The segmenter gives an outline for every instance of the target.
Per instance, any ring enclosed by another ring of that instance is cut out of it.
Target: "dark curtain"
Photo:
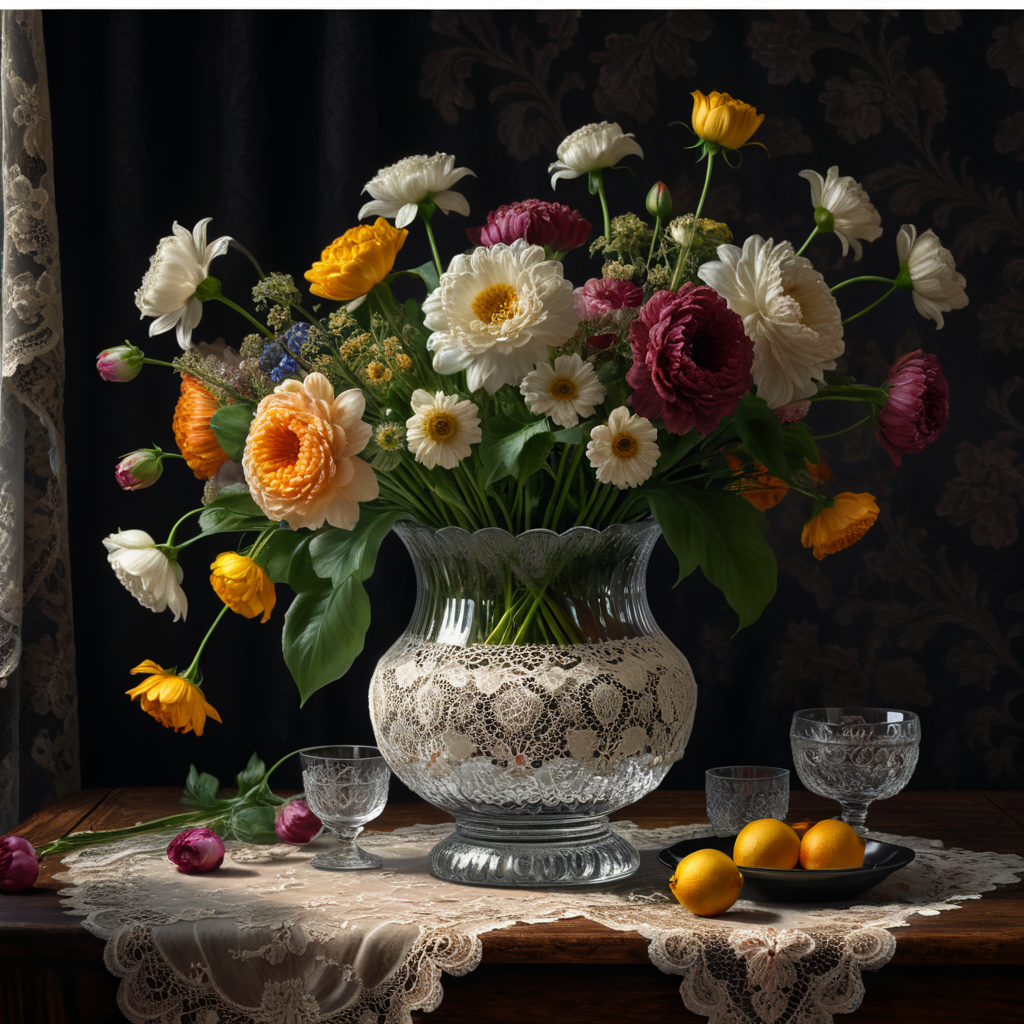
[[[280,612],[265,626],[230,616],[205,657],[206,690],[225,720],[200,738],[171,735],[128,701],[129,669],[145,658],[184,666],[220,604],[205,583],[218,541],[189,548],[184,566],[191,613],[185,626],[139,608],[109,571],[100,539],[117,528],[144,528],[159,539],[202,490],[181,463],[170,464],[158,486],[135,494],[119,492],[111,470],[121,454],[152,442],[173,448],[170,422],[178,378],[151,366],[133,385],[103,384],[92,367],[96,351],[130,338],[161,359],[177,353],[171,333],[149,341],[131,300],[157,241],[172,225],[212,216],[211,233],[237,236],[270,268],[301,275],[325,244],[356,222],[361,187],[378,168],[412,153],[450,152],[479,175],[463,183],[474,214],[438,219],[441,250],[449,255],[467,245],[463,231],[504,201],[552,195],[545,169],[563,135],[604,117],[637,134],[647,159],[612,180],[612,211],[641,210],[645,193],[659,176],[671,186],[677,214],[694,208],[703,173],[685,147],[693,88],[728,90],[768,115],[758,136],[771,153],[749,149],[741,172],[718,169],[705,212],[730,224],[739,240],[753,232],[801,243],[810,228],[809,189],[797,172],[837,165],[867,185],[886,227],[856,272],[895,274],[895,237],[902,222],[935,228],[966,276],[970,307],[950,314],[940,333],[901,295],[847,328],[847,372],[877,384],[897,357],[920,346],[939,355],[951,383],[952,414],[942,438],[896,471],[867,431],[823,442],[840,489],[877,494],[883,515],[863,541],[819,564],[798,542],[809,508],[792,495],[768,516],[780,567],[778,596],[758,624],[734,637],[734,618],[717,591],[695,576],[673,590],[674,562],[661,545],[651,567],[649,591],[659,621],[693,663],[701,691],[693,740],[667,785],[702,789],[704,768],[731,763],[791,764],[787,723],[794,708],[826,703],[910,708],[922,714],[924,737],[914,788],[1020,787],[1023,725],[1019,513],[1024,487],[1018,456],[1024,434],[1024,231],[1021,184],[1024,137],[1024,18],[1013,12],[680,13],[630,12],[45,13],[56,174],[60,191],[68,358],[68,468],[76,599],[83,784],[178,784],[191,762],[226,779],[256,749],[269,760],[303,744],[368,740],[367,685],[374,663],[406,623],[414,599],[411,563],[395,537],[387,539],[369,588],[375,619],[364,652],[345,679],[316,694],[302,711],[280,655]],[[241,341],[246,325],[210,303],[195,339]],[[227,294],[244,301],[251,282],[246,262],[231,254],[215,265]],[[807,252],[833,282],[853,271],[827,236]],[[555,197],[600,218],[582,179],[560,183]],[[578,251],[565,265],[577,285],[600,270]],[[414,266],[430,256],[416,225],[402,258]],[[843,302],[847,315],[876,296],[854,285]],[[851,420],[841,409],[821,433]]]

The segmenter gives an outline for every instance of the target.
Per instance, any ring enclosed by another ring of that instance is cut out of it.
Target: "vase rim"
[[[485,527],[471,532],[459,526],[448,526],[436,528],[412,519],[399,520],[393,525],[396,530],[403,528],[416,528],[440,537],[449,537],[462,536],[474,538],[498,535],[519,539],[542,535],[563,538],[573,535],[589,534],[598,535],[610,533],[617,530],[630,533],[639,528],[659,527],[656,519],[652,516],[645,519],[630,523],[614,523],[601,529],[588,526],[578,525],[560,533],[547,528],[535,528],[515,534],[501,527]]]

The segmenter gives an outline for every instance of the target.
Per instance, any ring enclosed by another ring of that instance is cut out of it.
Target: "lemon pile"
[[[680,861],[669,882],[669,888],[680,903],[697,916],[716,916],[731,908],[738,898],[743,885],[742,867],[781,869],[829,870],[861,867],[864,861],[865,841],[851,826],[837,819],[798,823],[795,827],[773,818],[752,821],[737,834],[731,859],[726,853],[711,848],[696,851]]]

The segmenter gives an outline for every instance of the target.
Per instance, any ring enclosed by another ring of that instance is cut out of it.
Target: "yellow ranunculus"
[[[233,611],[247,618],[253,618],[261,614],[263,623],[267,622],[275,605],[276,591],[273,583],[263,568],[250,558],[235,552],[224,552],[219,555],[211,565],[212,573],[209,581],[219,598]]]
[[[373,225],[361,225],[350,229],[323,250],[321,258],[303,275],[311,284],[310,291],[317,296],[338,301],[348,301],[365,295],[391,272],[398,252],[403,246],[408,234],[407,230],[394,228],[383,218],[378,218]]]
[[[804,526],[801,539],[804,547],[813,547],[813,555],[820,560],[829,554],[833,554],[848,547],[860,539],[875,522],[879,513],[879,508],[873,495],[866,493],[855,494],[851,492],[845,492],[836,496],[834,506],[825,508]]]
[[[142,683],[125,693],[134,699],[139,696],[142,709],[165,727],[184,733],[194,731],[197,736],[202,736],[207,716],[221,723],[220,715],[205,699],[201,689],[189,680],[169,673],[153,661],[147,659],[129,672],[133,674],[149,673]]]
[[[746,144],[765,118],[763,114],[758,115],[755,108],[744,102],[734,99],[729,95],[716,92],[707,95],[695,90],[691,94],[694,99],[692,126],[696,134],[705,141],[717,144],[727,149],[737,149]]]

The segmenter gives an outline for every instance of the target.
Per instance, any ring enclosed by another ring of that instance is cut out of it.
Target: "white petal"
[[[435,195],[433,200],[444,213],[455,212],[468,217],[470,211],[470,207],[468,201],[462,194],[454,191],[445,191]]]
[[[395,218],[395,228],[403,228],[414,221],[419,209],[417,203],[406,203],[399,209]]]
[[[171,330],[180,320],[185,310],[183,308],[173,312],[167,313],[153,320],[150,325],[149,330],[149,336],[152,337]]]
[[[357,219],[361,220],[367,217],[394,217],[400,208],[400,204],[374,199],[364,204],[360,209]]]

